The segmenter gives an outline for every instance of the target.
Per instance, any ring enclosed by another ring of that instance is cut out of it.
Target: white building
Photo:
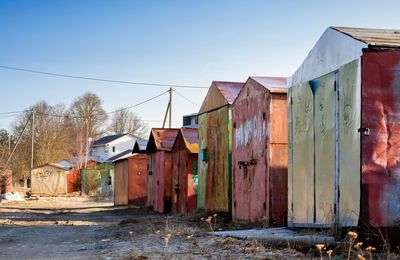
[[[142,140],[142,138],[136,136],[128,133],[126,134],[122,134],[112,135],[106,136],[94,141],[91,146],[89,154],[89,159],[97,161],[102,163],[108,161],[108,159],[114,156],[132,149],[134,145],[137,140]]]

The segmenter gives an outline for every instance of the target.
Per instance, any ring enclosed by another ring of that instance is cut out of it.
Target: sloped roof
[[[123,133],[125,134],[121,134],[111,135],[105,136],[94,141],[92,145],[95,146],[103,145],[111,142],[126,135],[128,135],[128,133]]]
[[[198,129],[196,128],[181,128],[180,133],[183,137],[185,142],[186,148],[192,153],[198,153],[199,149],[198,142]]]
[[[49,166],[60,169],[67,171],[68,169],[67,167],[54,163],[49,163],[51,162],[47,163],[46,163],[42,165],[32,168],[32,170],[41,168],[47,166]]]
[[[128,149],[128,150],[122,152],[106,160],[106,162],[114,162],[118,160],[124,159],[132,155],[132,149]]]
[[[245,83],[239,82],[213,81],[208,91],[206,96],[200,109],[199,114],[205,113],[222,107],[226,105],[232,104],[236,98],[244,84]]]
[[[214,83],[216,87],[220,90],[221,94],[225,97],[226,101],[230,104],[232,104],[239,93],[241,88],[243,87],[244,83],[234,82],[229,82],[215,81]]]
[[[147,145],[146,150],[148,152],[154,152],[158,150],[171,151],[172,148],[178,133],[179,129],[169,128],[152,128],[151,131],[149,141]]]
[[[267,89],[272,93],[287,93],[288,86],[287,85],[287,78],[285,77],[278,77],[258,76],[251,76],[250,78],[254,80]]]
[[[291,78],[290,86],[294,87],[334,71],[346,64],[360,58],[363,54],[363,50],[367,48],[400,48],[400,30],[380,29],[357,28],[345,27],[328,27],[310,51],[307,56]]]
[[[390,47],[400,47],[400,30],[388,29],[381,29],[363,28],[341,27],[331,27],[331,28],[347,35],[355,39],[363,42],[371,46]]]

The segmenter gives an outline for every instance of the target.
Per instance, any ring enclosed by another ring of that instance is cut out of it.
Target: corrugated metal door
[[[335,159],[335,119],[335,74],[331,73],[312,82],[312,86],[314,90],[314,113],[315,155],[315,206],[315,219],[314,223],[320,225],[331,225],[335,223],[335,184],[336,180]]]
[[[178,212],[181,213],[186,213],[187,196],[187,192],[188,186],[187,188],[188,170],[188,155],[186,149],[184,150],[179,151],[179,176],[178,180],[179,186],[178,203],[177,201],[178,208]]]
[[[249,149],[246,143],[253,138],[248,136],[247,122],[248,116],[248,100],[244,99],[236,103],[233,112],[234,116],[233,143],[234,147],[233,158],[233,201],[233,220],[251,220],[251,213],[252,209],[250,201],[250,193],[252,188],[254,171],[249,171],[249,167],[244,163],[250,161]],[[260,203],[265,202],[265,192],[260,199]],[[265,180],[259,184],[265,185]],[[250,126],[250,131],[253,129]]]
[[[313,94],[311,89],[309,83],[304,83],[303,85],[292,88],[291,92],[292,108],[292,149],[292,176],[290,186],[292,197],[292,202],[289,219],[294,224],[308,224],[314,222],[314,144],[313,140],[314,136],[314,117]]]
[[[179,151],[175,151],[172,155],[172,202],[171,211],[174,213],[178,213],[178,207],[179,193],[181,192],[181,188],[179,184],[180,167],[179,162],[180,164],[180,155]]]
[[[335,114],[337,110],[335,100],[336,96],[335,85],[335,73],[331,73],[298,87],[293,88],[291,92],[292,98],[292,138],[293,152],[292,156],[293,164],[291,183],[292,206],[291,207],[291,223],[299,225],[308,224],[314,224],[319,226],[332,225],[336,222],[335,206],[337,195],[337,183],[336,178],[338,173],[336,163],[337,136],[335,128],[338,124]]]
[[[339,70],[339,87],[340,91],[339,108],[339,135],[340,139],[339,152],[339,167],[340,171],[339,182],[340,195],[339,202],[339,223],[341,227],[350,226],[357,226],[360,214],[360,135],[358,131],[360,127],[361,113],[361,83],[360,60],[357,60],[343,66]]]
[[[155,153],[154,166],[154,175],[153,179],[154,183],[154,203],[153,207],[155,211],[163,213],[164,209],[164,174],[165,174],[164,170],[165,152],[163,151],[159,151]]]
[[[138,154],[134,156],[129,158],[129,167],[128,190],[128,200],[129,204],[138,205],[136,206],[141,206],[145,205],[146,201],[147,191],[147,156],[144,154]]]
[[[127,159],[119,161],[115,165],[115,172],[114,183],[115,187],[114,198],[114,204],[117,205],[127,205],[128,203],[128,161]]]

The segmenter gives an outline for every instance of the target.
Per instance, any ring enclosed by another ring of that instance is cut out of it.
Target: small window
[[[201,161],[203,161],[207,162],[208,160],[208,150],[206,149],[201,149],[200,158]]]
[[[112,147],[112,152],[115,153],[115,146]]]

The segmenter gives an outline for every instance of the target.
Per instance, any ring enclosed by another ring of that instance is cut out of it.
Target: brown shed
[[[235,99],[244,83],[214,81],[211,85],[201,107],[198,120],[199,126],[199,158],[198,195],[198,207],[211,211],[218,211],[231,212],[231,152],[232,136],[231,113],[231,105]]]
[[[249,77],[232,106],[233,137],[232,154],[232,194],[233,198],[232,213],[233,219],[252,222],[256,222],[261,220],[266,221],[272,226],[284,226],[287,222],[287,101],[287,79],[280,77]]]
[[[180,129],[152,128],[146,150],[148,157],[148,179],[147,186],[148,194],[147,205],[150,206],[152,205],[154,210],[158,212],[165,213],[171,210],[172,173],[172,158],[171,151],[179,130]]]
[[[138,206],[145,206],[146,202],[147,192],[147,154],[132,154],[132,150],[127,150],[125,156],[123,155],[119,158],[113,161],[115,165],[114,172],[114,205],[126,205],[130,204]]]
[[[181,128],[172,149],[173,173],[173,179],[172,192],[173,196],[172,205],[172,213],[183,213],[190,212],[197,209],[197,198],[196,194],[197,180],[198,145],[198,128]]]

